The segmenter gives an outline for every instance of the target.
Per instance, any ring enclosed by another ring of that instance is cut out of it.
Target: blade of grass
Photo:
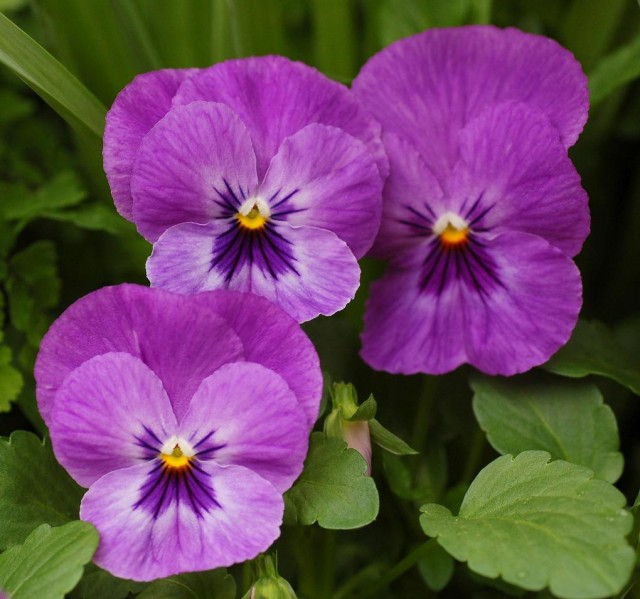
[[[315,66],[328,75],[336,79],[349,82],[355,74],[355,39],[353,21],[353,6],[351,0],[312,0],[312,12],[314,28],[314,34]]]
[[[139,8],[136,3],[129,0],[112,0],[112,4],[116,15],[129,35],[132,45],[145,66],[145,70],[155,70],[163,68],[163,63],[141,15]]]
[[[616,90],[640,76],[640,34],[632,42],[620,48],[601,59],[589,75],[590,98],[592,105],[599,103]]]
[[[0,12],[0,61],[28,85],[71,125],[82,128],[101,138],[103,130],[106,109],[88,89],[58,61],[29,36]]]

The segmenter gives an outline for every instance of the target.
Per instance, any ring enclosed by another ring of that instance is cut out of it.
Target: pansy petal
[[[348,88],[328,78],[315,69],[299,62],[293,62],[281,56],[265,56],[226,61],[203,70],[177,93],[173,104],[187,104],[194,101],[203,100],[227,104],[239,116],[250,131],[258,162],[258,173],[262,178],[283,140],[312,122],[338,127],[366,144],[380,170],[381,176],[385,177],[388,171],[386,156],[379,136],[381,128],[361,107]]]
[[[125,219],[132,220],[133,214],[130,184],[131,171],[141,140],[149,131],[170,109],[172,99],[181,83],[194,74],[198,69],[165,69],[139,75],[119,93],[106,116],[103,151],[104,167],[117,210]]]
[[[187,223],[173,227],[164,233],[156,243],[152,254],[147,263],[147,274],[152,285],[179,293],[194,293],[205,290],[225,288],[253,293],[265,297],[282,308],[300,323],[322,314],[330,315],[343,308],[354,296],[359,284],[359,266],[349,247],[332,232],[311,227],[293,227],[285,223],[269,223],[264,231],[244,232],[234,223],[219,219],[204,225]]]
[[[377,257],[396,261],[400,264],[406,264],[407,257],[414,253],[425,237],[432,234],[433,227],[439,215],[447,210],[447,204],[441,187],[415,148],[408,142],[392,134],[385,134],[383,138],[389,154],[390,164],[390,173],[385,185],[381,225],[371,253]]]
[[[193,397],[188,410],[180,424],[180,435],[188,440],[196,450],[199,459],[211,459],[221,465],[237,465],[246,467],[269,481],[281,492],[286,491],[300,474],[307,451],[310,428],[305,415],[288,385],[278,374],[258,364],[243,362],[223,366],[204,381]]]
[[[380,223],[382,180],[369,152],[363,143],[340,129],[318,124],[311,124],[285,139],[270,164],[260,189],[260,195],[270,199],[272,218],[286,221],[293,226],[303,225],[316,227],[332,231],[349,246],[356,258],[362,257],[371,247]]]
[[[100,533],[100,543],[94,559],[96,564],[118,577],[142,581],[147,581],[180,573],[214,569],[247,560],[268,549],[278,536],[283,513],[283,498],[271,484],[250,470],[237,466],[221,467],[212,462],[199,462],[200,475],[212,498],[204,508],[191,502],[193,495],[187,491],[183,481],[169,480],[162,500],[162,509],[158,510],[157,501],[145,502],[145,483],[155,475],[153,464],[139,465],[109,473],[94,483],[83,499],[80,510],[81,519],[93,523]]]
[[[471,255],[462,250],[451,250],[441,258],[438,268],[426,272],[418,268],[392,273],[373,284],[365,315],[362,356],[373,368],[404,374],[422,373],[441,374],[467,361],[488,374],[511,375],[525,371],[544,362],[567,341],[576,322],[582,301],[580,275],[574,263],[561,251],[542,239],[528,234],[513,232],[482,240]]]
[[[466,219],[477,227],[495,232],[514,230],[530,233],[542,237],[572,257],[578,253],[589,231],[589,211],[587,194],[581,186],[579,175],[557,137],[557,133],[544,115],[521,104],[507,103],[488,108],[481,116],[469,124],[460,134],[460,156],[452,176],[450,192],[455,204],[476,205],[473,214]],[[465,210],[457,210],[463,217]]]
[[[147,134],[140,145],[131,180],[131,187],[134,200],[133,211],[134,220],[141,234],[150,241],[155,241],[167,228],[182,222],[204,222],[230,212],[236,212],[245,199],[254,193],[257,187],[256,162],[249,134],[236,114],[225,105],[211,102],[194,102],[186,106],[175,107]]]
[[[464,342],[464,322],[458,286],[448,286],[438,297],[422,292],[422,274],[417,267],[411,270],[399,271],[394,269],[378,281],[372,283],[365,309],[361,356],[372,368],[398,374],[413,374],[421,372],[432,374],[440,374],[451,371],[466,361]]]
[[[312,426],[317,419],[323,384],[318,355],[312,343],[296,321],[280,308],[264,298],[250,293],[239,293],[227,291],[212,291],[194,296],[202,305],[210,308],[230,324],[243,343],[245,360],[258,363],[281,375],[296,396],[307,417],[308,424]]]
[[[140,360],[128,354],[112,352],[91,358],[70,373],[58,391],[51,415],[50,432],[54,451],[58,460],[80,485],[88,487],[106,473],[138,464],[159,454],[163,441],[177,430],[177,422],[169,400],[159,378]]]
[[[35,368],[36,392],[41,416],[48,422],[55,395],[66,376],[81,364],[94,356],[110,352],[126,352],[141,359],[161,379],[177,415],[180,416],[203,379],[224,363],[241,360],[243,356],[242,342],[224,320],[188,296],[177,295],[141,286],[125,284],[101,289],[82,298],[69,307],[52,325],[42,341]]]
[[[470,26],[445,29],[432,29],[394,43],[371,58],[354,81],[353,89],[363,104],[380,123],[384,132],[393,132],[408,140],[415,146],[438,177],[445,175],[455,162],[457,149],[456,139],[459,131],[489,105],[507,101],[525,102],[546,115],[557,130],[565,147],[572,146],[586,122],[588,107],[587,80],[579,64],[571,53],[549,38],[512,29],[502,30],[492,26]]]
[[[491,241],[489,250],[496,264],[503,286],[497,289],[490,301],[482,301],[478,295],[467,294],[465,301],[466,335],[469,362],[481,371],[492,375],[499,374],[508,376],[526,371],[545,362],[567,342],[576,323],[582,302],[582,287],[580,273],[575,264],[565,254],[542,239],[528,234],[515,232],[501,234]]]

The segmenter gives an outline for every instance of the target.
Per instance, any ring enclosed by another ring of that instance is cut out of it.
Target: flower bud
[[[278,575],[276,565],[271,556],[266,555],[258,558],[256,565],[258,576],[258,580],[254,583],[249,591],[244,595],[243,599],[297,599],[297,596],[289,583],[283,578]]]

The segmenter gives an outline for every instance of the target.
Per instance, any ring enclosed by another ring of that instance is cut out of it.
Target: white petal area
[[[136,506],[140,499],[140,489],[148,477],[151,466],[146,464],[112,472],[99,479],[89,490],[83,499],[80,510],[81,519],[93,523],[100,534],[100,543],[94,558],[96,564],[118,577],[140,581],[148,581],[185,572],[208,570],[227,566],[250,559],[267,549],[278,537],[284,509],[282,497],[271,484],[252,471],[238,466],[221,467],[212,462],[199,462],[200,466],[212,484],[216,505],[198,516],[185,498],[174,497],[168,507],[157,517],[143,505]]]
[[[164,233],[156,243],[147,264],[147,274],[152,285],[178,293],[189,294],[207,290],[224,288],[255,293],[277,304],[299,322],[307,321],[321,314],[330,315],[342,309],[354,297],[359,285],[360,271],[357,261],[347,245],[332,232],[312,227],[294,227],[284,223],[268,223],[272,227],[266,235],[259,234],[250,242],[239,237],[230,243],[230,226],[228,221],[220,219],[203,225],[187,223],[173,227]]]

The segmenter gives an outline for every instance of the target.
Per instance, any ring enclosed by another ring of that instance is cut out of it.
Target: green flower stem
[[[485,442],[485,433],[479,426],[475,432],[471,445],[461,482],[469,485],[477,473],[479,464],[483,453]]]
[[[359,599],[373,596],[409,570],[430,553],[437,545],[437,539],[433,538],[419,546],[411,552],[404,558],[389,569],[377,580],[373,584],[366,588],[360,593],[356,593],[353,595]]]

